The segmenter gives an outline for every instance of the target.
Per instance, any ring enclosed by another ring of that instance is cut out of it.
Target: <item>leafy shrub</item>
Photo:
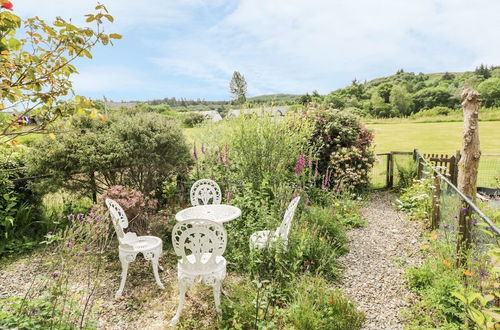
[[[188,113],[184,118],[182,122],[185,127],[191,128],[200,124],[205,120],[205,118],[202,114],[196,113]]]
[[[334,329],[338,330],[343,329],[347,330],[356,329],[361,329],[365,319],[364,315],[356,311],[354,305],[337,290],[328,288],[325,280],[317,277],[304,276],[299,282],[296,289],[293,302],[289,308],[287,315],[290,322],[296,329]]]
[[[20,252],[28,250],[37,245],[38,240],[47,232],[48,228],[47,223],[42,221],[42,212],[39,206],[40,200],[40,196],[31,190],[27,180],[22,180],[27,174],[23,168],[24,164],[19,154],[13,154],[9,156],[0,155],[0,256],[16,252]],[[15,171],[10,171],[10,169],[19,169]]]
[[[396,162],[397,173],[398,177],[398,181],[397,185],[399,189],[407,188],[411,186],[414,182],[417,177],[418,173],[418,163],[412,160],[405,164],[401,164]]]
[[[304,276],[288,284],[292,288],[287,301],[278,299],[273,307],[262,300],[262,286],[243,279],[231,286],[229,297],[222,298],[222,316],[218,325],[220,329],[280,328],[311,329],[360,329],[365,319],[364,315],[356,311],[354,305],[347,299],[341,295],[339,291],[329,287],[326,281],[318,277]]]
[[[286,120],[276,120],[271,117],[244,116],[233,121],[229,133],[229,148],[230,152],[229,161],[233,182],[251,183],[254,188],[258,189],[263,180],[267,179],[272,187],[279,185],[294,178],[294,167],[300,154],[306,152],[306,138],[309,134],[309,128],[307,124],[294,122],[295,118],[291,117]]]
[[[465,321],[467,318],[465,307],[460,302],[452,293],[459,290],[463,287],[462,271],[459,269],[453,269],[445,259],[439,258],[428,258],[421,267],[408,268],[406,275],[408,279],[409,286],[419,294],[419,299],[409,310],[413,315],[410,322],[411,326],[452,329],[467,329]]]
[[[312,105],[304,114],[305,119],[311,121],[314,126],[313,132],[310,141],[310,145],[317,151],[318,159],[317,168],[320,175],[318,179],[323,182],[323,186],[334,188],[350,190],[360,190],[366,188],[369,182],[369,173],[374,161],[374,155],[370,145],[374,137],[365,127],[360,124],[358,118],[349,113],[328,108]]]
[[[74,191],[90,195],[93,191],[99,193],[114,185],[128,186],[147,194],[161,190],[162,183],[174,175],[183,175],[186,166],[190,166],[191,158],[180,128],[173,122],[160,115],[151,113],[140,113],[135,115],[119,117],[113,120],[104,121],[95,119],[74,118],[74,130],[59,136],[54,140],[49,138],[44,140],[31,150],[29,166],[34,175],[54,175],[50,179],[44,181],[46,190],[55,191],[62,187]]]
[[[341,255],[347,251],[344,244],[346,239],[342,228],[337,229],[334,236],[327,235],[328,230],[317,225],[310,226],[308,223],[300,223],[296,225],[295,231],[291,234],[290,243],[290,249],[287,256],[291,263],[299,265],[298,270],[305,272],[321,275],[330,279],[337,279],[340,274],[340,268],[336,260]]]
[[[418,219],[422,220],[429,219],[431,212],[432,204],[432,176],[427,178],[414,181],[413,185],[407,188],[403,189],[403,194],[396,201],[396,205],[398,209],[407,213],[414,219]]]
[[[416,113],[411,115],[411,118],[420,118],[427,117],[442,116],[446,116],[456,111],[448,107],[442,106],[437,106],[429,109],[424,109]]]

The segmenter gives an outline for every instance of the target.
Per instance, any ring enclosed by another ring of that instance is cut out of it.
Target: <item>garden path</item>
[[[340,287],[347,296],[357,303],[359,309],[367,315],[364,329],[403,329],[404,321],[399,314],[403,309],[409,305],[412,297],[410,290],[406,286],[406,280],[403,275],[406,267],[418,264],[421,260],[418,239],[423,229],[422,223],[409,221],[403,213],[397,211],[392,204],[397,195],[387,192],[378,192],[371,195],[366,206],[362,210],[362,214],[367,222],[367,226],[348,231],[350,252],[338,259],[341,264],[345,268]]]

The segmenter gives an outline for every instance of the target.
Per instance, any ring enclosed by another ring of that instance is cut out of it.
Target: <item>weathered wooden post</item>
[[[441,190],[441,178],[435,171],[434,173],[434,179],[433,184],[434,188],[433,189],[432,208],[431,229],[434,230],[438,228],[440,220],[440,212]]]
[[[389,188],[393,188],[394,180],[394,156],[392,152],[391,151],[388,155],[387,161],[388,161],[387,167],[388,169],[388,174],[387,187]]]
[[[458,189],[473,201],[475,201],[478,169],[481,154],[478,127],[478,117],[480,105],[479,93],[470,87],[465,87],[462,93],[462,102],[464,118],[464,125],[463,140],[461,152],[461,157],[458,166]],[[463,265],[465,251],[470,248],[471,242],[471,215],[472,211],[468,204],[462,201],[459,213],[459,229],[457,247],[457,265]]]

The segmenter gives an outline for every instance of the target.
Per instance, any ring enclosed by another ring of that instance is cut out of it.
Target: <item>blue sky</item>
[[[500,65],[500,44],[498,40],[500,28],[500,0],[477,0],[473,2],[462,0],[437,1],[433,0],[321,0],[309,1],[287,0],[151,0],[145,1],[119,0],[102,0],[115,18],[115,23],[106,27],[107,31],[123,34],[123,39],[115,42],[115,46],[95,48],[93,60],[81,60],[77,64],[80,74],[73,79],[76,93],[94,98],[106,97],[115,100],[144,100],[169,97],[203,98],[209,100],[230,99],[229,84],[233,71],[238,70],[246,76],[249,96],[278,93],[292,93],[301,94],[315,90],[326,93],[349,84],[354,77],[362,81],[392,74],[402,67],[406,71],[430,73],[436,72],[473,70],[478,64]],[[16,14],[24,18],[36,15],[49,20],[57,16],[72,18],[76,24],[84,24],[83,15],[92,11],[97,2],[89,0],[54,0],[43,2],[32,0],[12,0]]]

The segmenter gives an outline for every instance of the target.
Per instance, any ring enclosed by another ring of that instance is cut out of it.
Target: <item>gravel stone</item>
[[[406,267],[417,265],[421,263],[422,258],[416,239],[420,236],[423,230],[423,223],[408,220],[404,213],[398,212],[391,203],[396,197],[393,193],[385,192],[377,192],[370,196],[367,206],[362,209],[362,215],[368,223],[366,227],[354,229],[348,232],[350,251],[339,259],[340,264],[345,267],[340,286],[344,293],[356,303],[359,310],[365,313],[366,319],[363,329],[404,329],[403,320],[398,316],[402,309],[407,308],[413,296],[407,287],[404,275]]]

